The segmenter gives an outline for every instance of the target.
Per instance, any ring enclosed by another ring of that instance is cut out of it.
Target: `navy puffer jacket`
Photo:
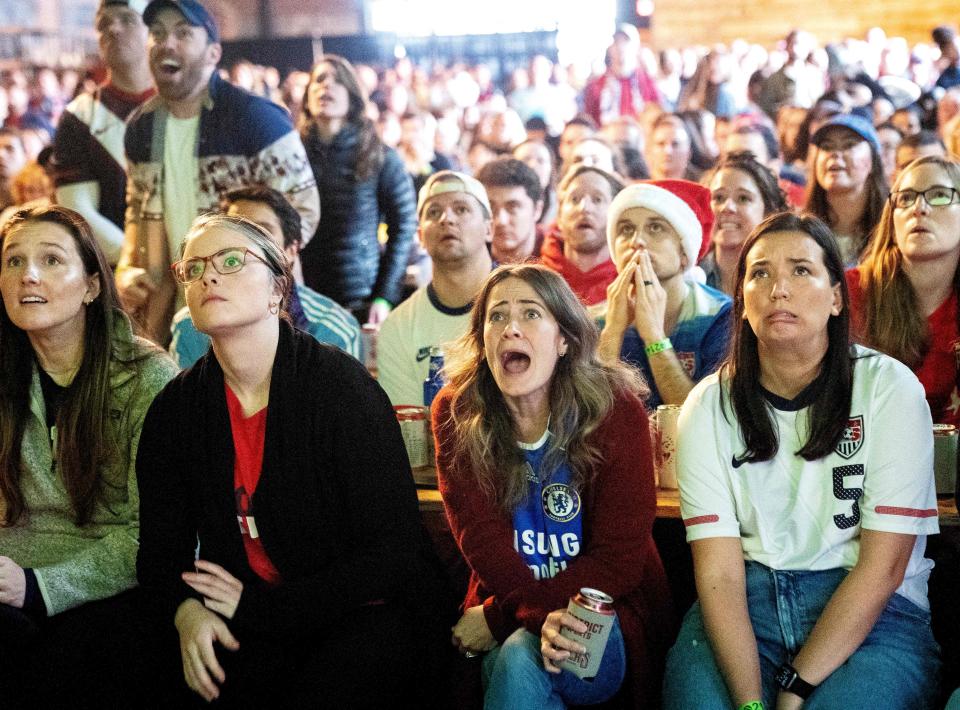
[[[315,128],[311,128],[304,142],[320,193],[321,218],[315,235],[301,254],[305,284],[350,309],[360,308],[374,298],[381,297],[394,304],[398,303],[409,254],[416,228],[416,200],[411,180],[395,150],[385,147],[384,161],[378,173],[362,181],[356,180],[354,168],[358,146],[358,128],[347,123],[329,144],[321,140]],[[377,239],[378,227],[381,222],[387,225],[388,240],[382,253]]]

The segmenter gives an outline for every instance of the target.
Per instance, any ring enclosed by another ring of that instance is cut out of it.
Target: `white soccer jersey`
[[[807,440],[809,407],[769,397],[779,442],[778,454],[770,461],[749,464],[738,459],[746,450],[728,398],[722,412],[718,372],[702,380],[688,396],[679,418],[678,469],[682,514],[689,541],[715,537],[740,537],[745,558],[778,570],[818,570],[853,567],[859,558],[860,528],[918,536],[902,583],[897,592],[922,608],[928,609],[926,585],[932,563],[923,557],[927,535],[939,532],[934,483],[932,421],[921,384],[907,367],[888,356],[857,346],[848,428],[835,450],[821,460],[807,461],[795,454]]]

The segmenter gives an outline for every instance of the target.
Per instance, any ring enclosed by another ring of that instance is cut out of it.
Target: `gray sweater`
[[[110,364],[111,382],[110,418],[114,423],[119,449],[111,464],[103,471],[104,495],[97,503],[89,524],[82,528],[75,526],[73,509],[56,465],[39,377],[35,365],[30,390],[30,412],[23,436],[21,485],[28,512],[13,527],[0,527],[0,551],[22,567],[33,568],[48,614],[53,615],[91,601],[109,597],[136,586],[135,565],[139,534],[139,500],[135,471],[136,455],[143,419],[154,397],[177,372],[176,367],[163,351],[156,350],[135,363],[121,362],[117,353],[130,352],[131,339],[135,340],[133,350],[154,349],[147,342],[133,337],[126,319],[118,319],[113,345],[114,357]]]

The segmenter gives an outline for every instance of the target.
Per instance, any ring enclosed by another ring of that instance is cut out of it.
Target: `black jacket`
[[[321,218],[315,235],[300,254],[305,284],[348,308],[354,309],[376,297],[384,298],[394,304],[399,302],[409,254],[416,228],[416,199],[411,180],[400,158],[394,150],[384,146],[384,161],[379,173],[361,182],[355,179],[354,168],[357,159],[358,128],[348,123],[328,144],[322,141],[313,127],[303,141],[320,191]],[[387,224],[388,239],[382,254],[377,237],[380,222]]]
[[[140,543],[136,574],[147,595],[170,622],[181,601],[200,596],[180,580],[180,573],[191,570],[198,538],[201,558],[218,563],[245,584],[231,627],[236,632],[306,635],[368,602],[417,599],[428,604],[430,573],[424,573],[431,552],[420,522],[417,500],[399,427],[386,395],[356,360],[281,322],[268,406],[262,473],[252,504],[264,548],[283,579],[277,587],[268,587],[249,567],[237,521],[234,497],[234,452],[222,370],[212,351],[172,381],[155,399],[144,421],[137,460],[137,476],[140,489]]]

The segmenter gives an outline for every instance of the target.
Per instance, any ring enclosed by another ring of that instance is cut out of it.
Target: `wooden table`
[[[657,489],[657,518],[680,519],[679,492],[675,489]],[[417,490],[421,513],[435,513],[443,511],[442,499],[437,489],[424,487]],[[939,518],[942,527],[960,527],[960,517],[953,497],[938,500]]]

